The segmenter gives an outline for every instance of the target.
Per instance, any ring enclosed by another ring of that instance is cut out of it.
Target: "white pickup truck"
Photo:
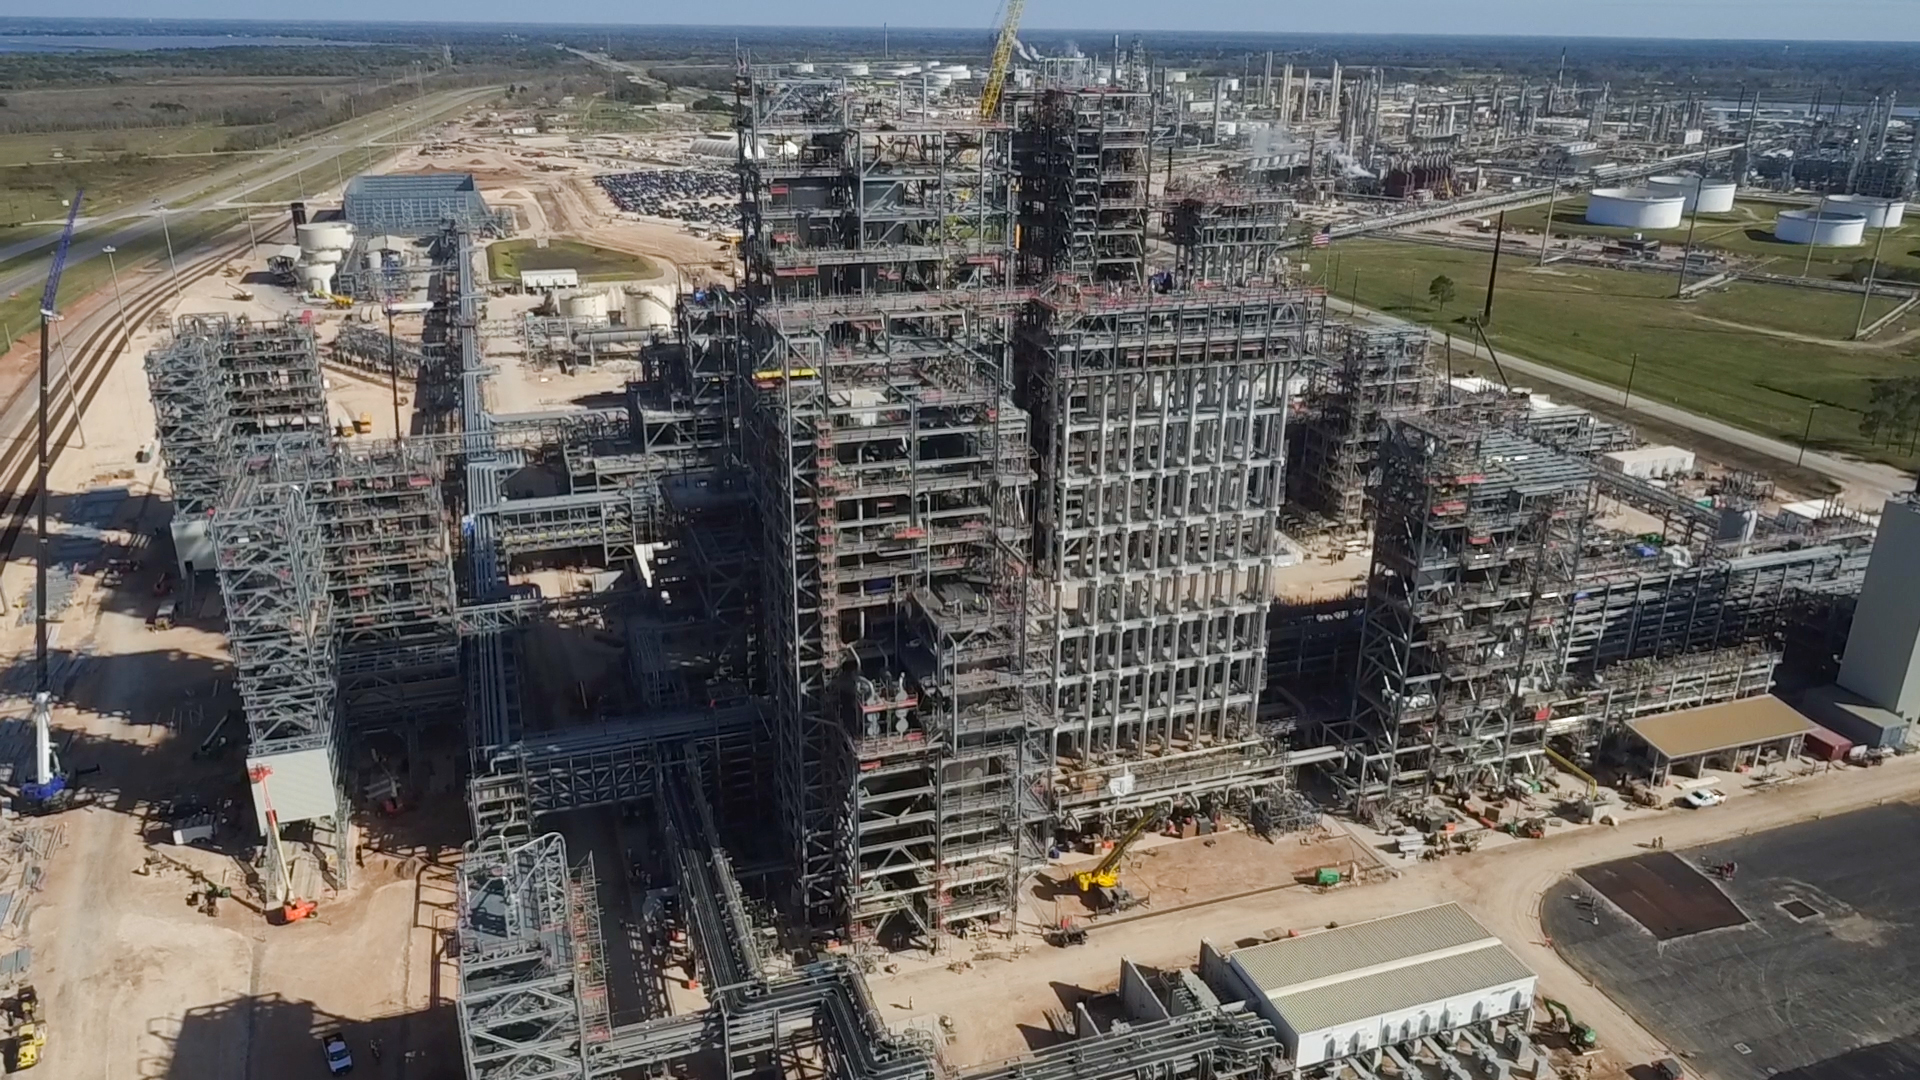
[[[328,1068],[332,1075],[339,1076],[350,1072],[354,1066],[350,1051],[344,1038],[338,1031],[323,1036],[322,1044]]]

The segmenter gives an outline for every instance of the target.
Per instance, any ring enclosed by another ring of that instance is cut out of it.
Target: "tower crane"
[[[1007,0],[1006,16],[1000,29],[980,102],[980,120],[991,121],[997,114],[1010,66],[1019,23],[1024,9],[1025,0]]]

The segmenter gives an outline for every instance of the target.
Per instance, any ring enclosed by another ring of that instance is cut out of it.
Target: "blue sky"
[[[1123,28],[1143,31],[1171,29],[1308,32],[1510,34],[1741,38],[1797,40],[1920,40],[1920,0],[1407,0],[1345,0],[1336,4],[1283,0],[1029,0],[1027,22],[1036,27],[1078,29]],[[843,26],[879,24],[964,28],[991,26],[999,0],[729,0],[707,4],[653,0],[575,0],[545,5],[509,0],[339,0],[297,11],[270,11],[255,0],[68,0],[55,13],[42,4],[0,0],[0,15],[267,18],[390,19],[399,15],[419,21],[533,21]]]

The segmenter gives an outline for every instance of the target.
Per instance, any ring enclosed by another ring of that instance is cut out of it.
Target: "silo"
[[[1696,211],[1695,201],[1697,196],[1699,214],[1723,214],[1732,212],[1737,187],[1732,181],[1701,177],[1696,174],[1674,174],[1653,177],[1647,181],[1647,188],[1656,193],[1669,196],[1677,195],[1685,198],[1683,213],[1690,214]]]
[[[1866,229],[1899,228],[1904,222],[1905,200],[1884,199],[1860,195],[1829,195],[1822,200],[1823,214],[1860,214],[1866,218]]]
[[[1866,215],[1856,212],[1828,211],[1812,209],[1800,209],[1781,212],[1776,219],[1775,237],[1787,243],[1843,247],[1857,246],[1863,243],[1867,221]]]
[[[302,263],[297,268],[297,274],[303,289],[308,295],[323,296],[330,294],[336,265],[332,262]]]
[[[296,227],[296,240],[303,253],[310,255],[320,251],[345,251],[352,246],[354,228],[350,223],[342,221],[310,222]]]
[[[654,286],[642,286],[627,292],[623,318],[625,325],[632,329],[651,330],[667,330],[673,325],[673,305],[671,292],[664,287]]]
[[[795,62],[792,67],[793,74],[802,74],[809,75],[815,73],[815,65],[810,62]]]
[[[1679,228],[1683,220],[1685,199],[1677,195],[1665,195],[1644,187],[1626,188],[1595,188],[1591,193],[1584,220],[1590,224],[1648,230],[1663,230]]]

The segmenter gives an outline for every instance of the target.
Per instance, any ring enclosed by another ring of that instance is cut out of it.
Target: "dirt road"
[[[1347,923],[1449,901],[1461,902],[1540,975],[1540,992],[1568,1003],[1576,1015],[1596,1027],[1614,1067],[1643,1063],[1666,1053],[1656,1040],[1605,995],[1572,970],[1543,938],[1538,915],[1539,897],[1552,883],[1579,866],[1639,853],[1657,835],[1677,849],[1920,794],[1920,758],[1904,758],[1877,770],[1850,769],[1753,794],[1709,812],[1668,811],[1611,829],[1595,828],[1411,866],[1393,881],[1322,893],[1287,889],[1094,929],[1088,947],[1063,950],[1040,948],[1018,957],[1017,966],[988,959],[958,971],[932,965],[875,977],[875,1000],[893,1015],[936,1012],[952,1018],[957,1030],[946,1052],[951,1065],[964,1066],[1014,1057],[1045,1038],[1047,1010],[1060,1008],[1063,996],[1114,986],[1121,957],[1162,967],[1191,966],[1203,938],[1224,949],[1277,929],[1322,927],[1332,920]]]

